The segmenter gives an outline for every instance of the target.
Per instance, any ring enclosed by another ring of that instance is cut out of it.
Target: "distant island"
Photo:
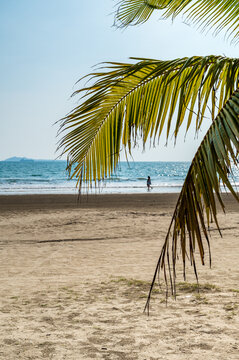
[[[10,158],[3,160],[5,161],[10,162],[14,162],[29,161],[35,161],[34,159],[23,157],[17,157],[13,156],[15,157],[10,157]]]
[[[51,161],[64,161],[66,160],[62,160],[56,159],[57,160],[47,159],[48,160],[42,159],[35,159],[24,157],[19,157],[13,156],[15,157],[11,157],[1,161],[6,162],[34,162]]]

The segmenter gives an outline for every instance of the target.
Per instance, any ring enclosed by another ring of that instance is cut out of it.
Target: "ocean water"
[[[28,161],[10,162],[4,161],[0,162],[0,195],[23,194],[77,194],[76,179],[69,179],[68,174],[65,169],[66,167],[66,161],[57,161]],[[96,188],[94,186],[89,192],[96,193],[143,193],[147,192],[146,180],[149,175],[151,177],[152,185],[152,192],[160,193],[167,192],[180,192],[190,164],[189,162],[121,162],[117,171],[112,177],[105,180]],[[239,185],[239,173],[237,169],[235,172],[235,185]],[[86,192],[86,188],[83,183],[82,193]]]

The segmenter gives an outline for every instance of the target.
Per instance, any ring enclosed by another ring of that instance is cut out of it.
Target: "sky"
[[[238,57],[238,48],[225,40],[222,34],[216,37],[211,34],[202,33],[192,26],[185,24],[181,18],[173,22],[169,20],[161,20],[159,12],[143,25],[131,27],[123,30],[113,27],[115,6],[118,1],[110,0],[94,0],[88,1],[76,0],[0,0],[0,70],[1,74],[0,89],[0,161],[15,155],[38,159],[54,159],[61,154],[56,152],[57,142],[61,139],[56,135],[60,124],[54,124],[76,106],[79,99],[70,95],[80,87],[75,84],[81,77],[93,71],[93,66],[106,61],[128,62],[130,57],[139,57],[159,59],[163,60],[196,55],[225,55],[231,57]],[[193,129],[188,134],[185,141],[183,131],[175,147],[173,139],[166,148],[163,137],[156,149],[147,147],[144,153],[140,145],[133,152],[133,160],[138,161],[191,161],[210,123],[208,119],[203,125],[202,130],[196,140]]]

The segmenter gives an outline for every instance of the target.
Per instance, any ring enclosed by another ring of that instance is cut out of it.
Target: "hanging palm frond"
[[[115,17],[115,24],[119,26],[123,26],[124,27],[130,25],[136,25],[147,21],[152,14],[154,10],[164,10],[165,6],[170,1],[164,1],[154,0],[150,1],[142,0],[123,0],[119,2],[119,5]]]
[[[82,180],[90,185],[108,177],[114,172],[119,161],[121,146],[130,153],[132,145],[136,144],[138,135],[143,139],[144,145],[149,137],[155,142],[161,135],[164,128],[166,128],[166,140],[173,129],[175,139],[184,119],[186,123],[186,130],[193,124],[197,132],[201,125],[208,103],[211,102],[212,119],[217,108],[221,108],[237,86],[239,73],[239,59],[234,59],[217,56],[209,56],[205,57],[195,56],[194,57],[165,61],[141,59],[135,64],[109,63],[106,72],[102,71],[94,73],[88,76],[95,82],[87,87],[74,93],[78,94],[83,91],[83,102],[64,118],[61,125],[61,129],[64,135],[59,145],[68,156],[68,170],[72,177],[77,177],[80,189]],[[173,115],[176,121],[174,125],[173,121]]]
[[[183,13],[185,21],[188,21],[204,30],[209,30],[214,29],[214,33],[215,35],[224,30],[226,30],[226,34],[228,38],[232,37],[236,43],[239,39],[239,0],[121,0],[116,15],[115,22],[121,26],[135,25],[147,21],[152,14],[154,10],[159,10],[163,18],[173,17],[174,18],[180,14]]]
[[[164,278],[167,286],[168,281],[170,282],[172,295],[176,295],[176,287],[175,283],[176,275],[176,262],[180,248],[182,258],[185,278],[185,266],[186,258],[188,256],[193,267],[197,279],[197,272],[195,258],[195,253],[198,249],[200,256],[201,262],[204,266],[204,246],[203,239],[205,239],[209,247],[209,241],[207,229],[209,225],[209,217],[213,218],[219,231],[220,230],[217,220],[216,197],[224,210],[224,205],[221,197],[220,184],[225,185],[239,202],[239,197],[230,183],[229,176],[232,172],[232,164],[238,165],[239,141],[239,90],[236,90],[220,111],[205,136],[192,162],[180,194],[177,203],[166,237],[156,268],[145,309],[149,309],[149,305],[151,294],[157,275],[159,276],[161,269],[164,273]],[[210,263],[211,263],[210,246],[209,248]]]

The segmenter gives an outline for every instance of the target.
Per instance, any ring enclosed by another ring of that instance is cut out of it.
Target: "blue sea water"
[[[4,161],[0,162],[0,195],[21,194],[52,194],[56,193],[69,194],[77,194],[76,181],[75,179],[70,180],[66,171],[66,161],[25,161],[11,162]],[[97,189],[93,187],[90,192],[95,193],[144,193],[147,191],[146,182],[148,175],[151,177],[152,185],[152,192],[160,193],[167,192],[179,192],[186,176],[190,163],[186,162],[121,162],[115,175],[103,181]],[[235,183],[239,186],[239,172],[235,171]],[[83,183],[83,193],[87,191]]]

